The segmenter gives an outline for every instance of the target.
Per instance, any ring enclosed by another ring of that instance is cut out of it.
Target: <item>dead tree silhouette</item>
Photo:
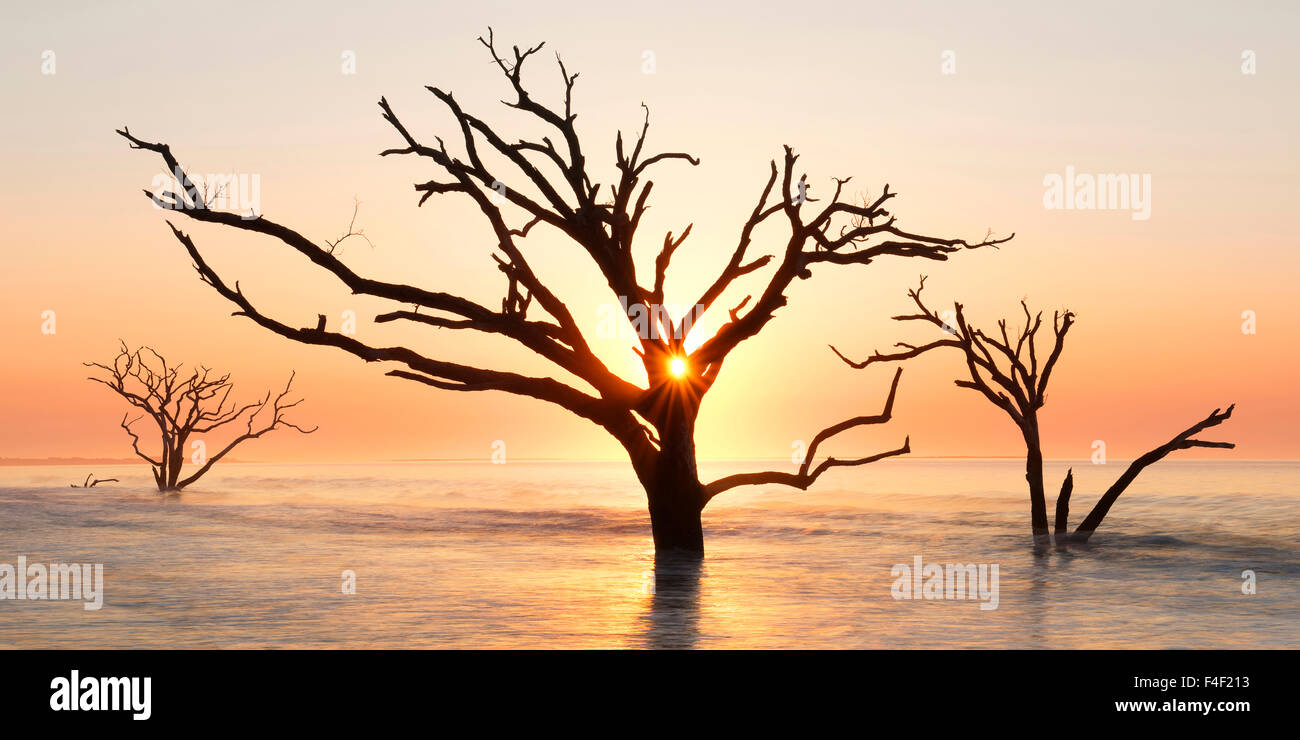
[[[374,346],[326,328],[323,317],[301,329],[266,314],[234,283],[227,281],[202,257],[191,236],[172,226],[204,281],[237,306],[235,312],[280,335],[305,344],[333,346],[368,361],[394,362],[406,366],[386,374],[446,390],[507,392],[553,403],[603,428],[623,446],[646,493],[656,551],[704,552],[700,513],[711,497],[738,485],[779,482],[805,488],[829,467],[863,464],[909,451],[907,447],[851,460],[830,460],[796,475],[766,473],[701,483],[697,472],[694,429],[702,399],[716,381],[724,361],[740,344],[758,334],[787,302],[785,292],[795,278],[808,279],[814,265],[865,265],[886,255],[941,260],[960,250],[1000,244],[1012,237],[968,241],[920,235],[903,230],[884,205],[896,195],[886,186],[876,199],[859,203],[841,199],[847,179],[835,179],[832,197],[810,215],[807,176],[794,173],[797,157],[787,145],[781,162],[771,161],[770,174],[726,264],[687,314],[676,320],[663,309],[666,277],[672,258],[691,230],[665,236],[656,258],[650,288],[638,277],[632,249],[654,182],[646,178],[650,168],[674,162],[697,165],[700,160],[683,152],[646,153],[649,113],[631,147],[616,135],[613,182],[606,188],[591,170],[574,120],[573,93],[576,78],[557,57],[563,91],[562,107],[547,107],[526,90],[522,74],[526,63],[544,44],[500,54],[490,31],[479,39],[516,97],[505,105],[527,114],[553,134],[512,142],[483,120],[465,111],[450,91],[427,87],[456,120],[461,153],[453,153],[442,137],[433,146],[420,142],[382,97],[379,109],[403,142],[380,155],[412,155],[432,165],[440,176],[414,186],[421,205],[436,194],[469,198],[492,229],[498,252],[491,255],[506,278],[506,292],[499,311],[458,295],[363,277],[353,272],[330,248],[261,215],[251,219],[209,209],[167,145],[140,140],[124,128],[118,132],[135,148],[157,153],[176,177],[179,192],[145,193],[158,207],[181,210],[188,218],[270,236],[337,278],[354,293],[386,299],[404,307],[374,317],[376,322],[405,321],[429,326],[503,335],[541,356],[586,385],[580,388],[556,379],[468,365],[428,356],[405,346]],[[555,230],[587,253],[636,332],[647,384],[643,387],[612,372],[591,350],[568,306],[537,277],[520,243],[538,227]],[[688,332],[736,280],[774,264],[760,295],[739,300],[719,330],[688,355],[683,346]],[[756,229],[777,222],[784,245],[776,255],[748,257]],[[819,440],[858,426],[887,421],[889,404],[882,415],[852,419],[819,433]]]
[[[149,463],[159,491],[178,491],[195,482],[238,445],[282,427],[310,435],[317,428],[305,429],[284,419],[284,413],[302,401],[286,401],[294,376],[292,372],[283,390],[273,398],[269,390],[262,400],[240,406],[229,398],[233,387],[229,374],[216,376],[206,367],[194,367],[187,376],[180,365],[171,365],[149,346],[131,350],[124,343],[111,364],[88,362],[83,365],[103,370],[108,376],[88,378],[108,387],[142,413],[133,420],[129,412],[122,417],[121,426],[131,438],[134,454]],[[200,464],[198,469],[187,477],[181,478],[188,443],[196,435],[206,434],[243,419],[245,430]],[[156,457],[140,449],[140,435],[131,427],[146,416],[155,424],[161,444]],[[270,419],[265,419],[264,411],[270,411]]]
[[[1045,403],[1047,385],[1063,351],[1066,336],[1076,319],[1071,310],[1053,312],[1052,343],[1040,368],[1037,339],[1044,320],[1041,312],[1032,315],[1025,301],[1021,302],[1026,325],[1017,333],[1009,333],[1006,319],[999,320],[996,335],[967,324],[962,303],[954,303],[953,319],[957,324],[951,327],[937,312],[927,307],[921,297],[926,277],[921,275],[919,287],[907,291],[919,312],[894,316],[896,321],[917,321],[933,325],[950,336],[924,344],[897,343],[898,351],[884,354],[878,351],[859,363],[849,359],[832,346],[832,351],[849,365],[859,370],[875,363],[904,361],[943,347],[961,350],[970,379],[955,379],[955,385],[977,391],[1011,418],[1021,432],[1026,445],[1026,479],[1030,490],[1031,525],[1036,545],[1045,545],[1048,540],[1048,523],[1043,476],[1043,462],[1038,413]],[[1230,405],[1225,411],[1218,409],[1164,444],[1136,458],[1102,496],[1072,534],[1068,532],[1069,505],[1073,489],[1072,469],[1068,471],[1057,499],[1053,533],[1058,545],[1087,542],[1120,496],[1144,469],[1176,450],[1198,447],[1232,449],[1234,443],[1197,440],[1195,435],[1228,419],[1235,407]]]
[[[70,484],[70,487],[75,488],[91,488],[96,486],[101,483],[120,482],[115,478],[99,479],[93,477],[93,473],[89,473],[83,483],[79,484],[74,483]]]

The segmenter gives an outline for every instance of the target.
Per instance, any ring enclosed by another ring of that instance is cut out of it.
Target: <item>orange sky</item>
[[[888,181],[901,226],[916,231],[978,239],[987,229],[1019,235],[1001,250],[959,254],[947,264],[896,259],[862,267],[819,266],[765,331],[733,354],[703,408],[698,441],[701,457],[788,457],[792,442],[848,415],[878,411],[890,370],[850,371],[825,349],[831,341],[856,357],[910,335],[887,317],[909,308],[906,290],[925,271],[932,306],[961,299],[977,322],[1017,314],[1021,296],[1044,310],[1067,305],[1080,315],[1042,415],[1047,456],[1085,459],[1098,438],[1116,459],[1141,453],[1230,401],[1239,411],[1214,437],[1237,441],[1239,459],[1300,455],[1293,286],[1297,271],[1298,14],[1293,5],[1090,3],[1073,11],[1022,3],[997,11],[957,4],[846,4],[832,11],[789,16],[791,5],[663,3],[625,8],[602,2],[551,13],[532,3],[305,4],[270,8],[259,4],[6,7],[0,61],[9,111],[0,124],[8,175],[0,185],[4,227],[0,322],[7,350],[0,374],[0,457],[127,456],[116,398],[86,380],[80,361],[112,357],[118,338],[232,371],[247,396],[259,395],[295,368],[305,403],[298,418],[322,428],[309,438],[279,432],[240,450],[242,459],[487,458],[494,440],[505,440],[511,457],[617,458],[623,453],[604,433],[560,408],[501,394],[456,394],[397,380],[337,350],[299,346],[229,315],[230,305],[198,281],[185,254],[141,193],[160,169],[155,156],[129,150],[112,130],[124,124],[145,139],[166,141],[196,173],[257,173],[263,213],[320,241],[342,234],[358,198],[361,225],[375,246],[349,240],[343,257],[356,271],[498,303],[502,288],[486,228],[467,201],[443,197],[418,208],[410,185],[434,175],[417,162],[375,156],[398,141],[374,104],[384,94],[419,137],[451,132],[448,118],[423,86],[436,83],[509,136],[534,133],[497,101],[509,93],[474,38],[490,23],[507,43],[547,42],[579,77],[575,103],[590,159],[612,173],[614,131],[639,128],[641,101],[652,107],[651,149],[691,151],[701,166],[663,165],[640,239],[647,271],[663,232],[695,224],[670,271],[666,304],[689,303],[720,270],[782,144],[794,145],[817,195],[838,175],[873,193]],[[355,309],[361,338],[410,342],[440,357],[536,373],[547,366],[504,340],[370,323],[378,304],[354,299],[309,264],[266,238],[186,222],[207,258],[272,313],[297,326]],[[838,444],[837,451],[876,451],[910,436],[917,455],[1014,455],[1022,452],[1014,426],[974,393],[953,387],[958,358],[937,354],[908,366],[891,423]],[[533,266],[569,304],[611,366],[639,381],[629,342],[594,338],[608,294],[577,248],[540,231],[525,244]],[[1152,217],[1141,222],[1120,211],[1048,211],[1043,206],[1043,178],[1072,164],[1078,172],[1150,173]],[[559,76],[546,53],[533,62],[531,85],[545,102],[557,100]],[[721,306],[762,289],[762,272],[736,284]],[[776,228],[759,234],[751,254],[771,253],[782,236]],[[56,311],[57,333],[40,333],[44,310]],[[341,74],[343,51],[356,52],[357,74]],[[1257,74],[1243,75],[1241,54],[1255,51]],[[941,74],[944,50],[955,51],[956,74]],[[1240,331],[1246,309],[1257,314],[1257,334]],[[55,74],[41,74],[44,51],[55,52]]]

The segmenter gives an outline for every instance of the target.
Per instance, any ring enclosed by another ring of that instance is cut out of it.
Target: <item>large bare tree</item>
[[[1063,351],[1066,337],[1075,320],[1075,314],[1068,310],[1053,313],[1051,345],[1040,352],[1036,342],[1044,325],[1042,313],[1032,314],[1025,301],[1021,302],[1025,322],[1022,330],[1009,332],[1006,319],[997,321],[998,331],[989,333],[968,324],[962,303],[955,303],[950,319],[927,307],[921,296],[926,279],[922,275],[918,288],[908,290],[917,312],[893,316],[896,321],[928,323],[948,335],[923,344],[896,343],[897,351],[882,353],[877,351],[862,361],[852,361],[832,346],[832,351],[850,366],[860,369],[875,363],[904,361],[944,347],[960,350],[969,376],[955,380],[956,386],[975,390],[1008,415],[1020,430],[1026,446],[1026,478],[1030,493],[1031,525],[1036,544],[1042,545],[1048,542],[1048,524],[1038,412],[1045,404],[1048,383]],[[1230,406],[1224,411],[1217,409],[1164,444],[1136,458],[1102,496],[1073,534],[1068,531],[1069,504],[1073,489],[1072,470],[1068,471],[1057,499],[1053,533],[1059,546],[1069,542],[1087,542],[1118,498],[1144,469],[1176,450],[1194,448],[1234,448],[1234,443],[1199,440],[1195,435],[1228,419],[1234,407]]]
[[[787,300],[786,289],[818,265],[866,265],[888,256],[943,260],[958,250],[1001,244],[1012,237],[967,240],[926,236],[904,230],[884,206],[896,195],[886,185],[878,197],[860,202],[844,197],[847,179],[835,179],[831,196],[820,203],[811,197],[806,175],[795,173],[797,157],[788,145],[780,161],[772,160],[769,175],[723,266],[686,316],[673,317],[663,310],[666,279],[672,257],[688,236],[690,227],[664,237],[648,279],[638,274],[632,246],[651,194],[650,168],[671,163],[697,165],[699,160],[683,152],[647,152],[648,112],[635,142],[625,142],[620,131],[614,142],[614,167],[608,187],[591,168],[575,123],[573,94],[576,78],[557,57],[562,95],[558,105],[542,104],[524,85],[523,68],[544,45],[501,52],[490,33],[480,41],[515,96],[505,104],[529,115],[552,133],[537,139],[513,139],[464,109],[449,91],[427,87],[456,120],[457,151],[441,136],[428,143],[417,138],[384,98],[379,101],[382,114],[401,140],[380,156],[409,155],[428,163],[437,176],[415,186],[421,204],[437,194],[464,197],[476,206],[494,233],[494,259],[507,282],[500,310],[443,291],[359,276],[338,258],[331,242],[319,242],[263,216],[252,218],[211,209],[166,144],[146,141],[120,129],[132,147],[158,154],[177,181],[177,192],[145,192],[158,207],[179,210],[195,221],[219,224],[271,237],[335,277],[354,293],[390,300],[396,306],[374,320],[499,334],[547,359],[579,384],[449,361],[403,346],[376,346],[328,328],[323,316],[306,327],[266,315],[236,283],[221,276],[203,257],[191,236],[172,226],[204,281],[237,306],[235,313],[298,343],[336,347],[363,359],[401,364],[386,374],[450,391],[504,391],[553,403],[603,428],[623,446],[646,493],[656,549],[703,553],[701,512],[710,498],[733,487],[751,483],[789,483],[805,488],[829,467],[860,464],[907,452],[907,447],[851,460],[830,460],[797,473],[732,477],[704,485],[697,476],[694,429],[700,406],[731,352],[764,329]],[[630,382],[610,370],[591,350],[568,306],[537,277],[522,245],[534,229],[553,229],[581,248],[595,265],[637,332],[646,385]],[[738,278],[769,269],[761,294],[746,296],[729,310],[729,320],[688,355],[684,347],[690,330]],[[771,226],[782,244],[775,254],[751,256],[751,243],[761,226]],[[819,440],[854,427],[888,420],[890,405],[884,414],[847,420],[817,435]]]
[[[129,349],[124,342],[112,363],[83,363],[101,371],[104,376],[88,378],[108,387],[140,413],[132,420],[130,410],[122,417],[121,426],[131,438],[134,454],[149,463],[159,491],[178,491],[194,483],[237,446],[279,428],[289,428],[307,435],[317,428],[306,429],[286,420],[284,413],[301,403],[301,399],[288,401],[293,379],[292,373],[283,390],[273,397],[270,391],[260,400],[240,405],[231,398],[233,387],[229,374],[216,375],[206,367],[194,367],[187,374],[181,365],[170,364],[152,348]],[[203,454],[197,461],[200,467],[187,476],[181,477],[188,445],[201,436],[242,421],[245,428],[212,455]],[[159,443],[158,452],[147,452],[141,449],[141,438],[133,425],[146,417],[155,425]]]

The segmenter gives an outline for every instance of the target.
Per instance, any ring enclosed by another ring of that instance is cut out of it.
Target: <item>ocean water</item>
[[[1035,554],[1029,537],[1027,496],[1018,460],[896,460],[826,473],[811,492],[761,486],[722,493],[704,512],[707,558],[700,567],[656,566],[642,494],[626,464],[545,462],[280,465],[227,463],[177,497],[153,492],[146,468],[97,466],[95,475],[123,480],[91,489],[69,488],[90,470],[82,467],[0,467],[0,562],[103,563],[104,606],[87,612],[79,601],[0,601],[0,648],[429,648],[433,647],[540,648],[1300,648],[1300,462],[1166,461],[1152,468],[1122,497],[1088,546]],[[981,609],[977,600],[894,599],[892,567],[922,562],[998,565],[997,609]],[[1075,464],[1074,524],[1124,466],[1114,460],[1108,465]],[[706,480],[762,463],[702,463]],[[1048,465],[1049,493],[1064,475],[1065,462]],[[355,594],[343,593],[344,571],[355,573]],[[1243,593],[1244,571],[1254,572],[1255,594]]]

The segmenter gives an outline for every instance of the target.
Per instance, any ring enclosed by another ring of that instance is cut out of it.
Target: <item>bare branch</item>
[[[120,482],[115,478],[101,479],[93,478],[93,473],[88,473],[86,479],[80,484],[72,483],[69,487],[76,488],[91,488],[96,486],[101,483]]]
[[[1071,542],[1086,542],[1100,525],[1114,503],[1143,470],[1175,451],[1199,447],[1206,448],[1234,449],[1234,443],[1195,439],[1195,435],[1209,428],[1217,426],[1230,418],[1236,405],[1231,405],[1225,410],[1216,409],[1205,418],[1175,436],[1168,442],[1146,453],[1133,461],[1097,502],[1087,516],[1071,536]]]
[[[824,471],[836,467],[862,466],[889,457],[910,453],[910,437],[906,438],[903,445],[899,448],[859,458],[842,460],[829,456],[813,467],[818,449],[822,443],[837,435],[854,428],[888,422],[891,418],[893,406],[903,368],[897,368],[883,410],[877,415],[855,417],[823,429],[813,439],[797,472],[767,471],[736,474],[719,479],[705,486],[705,500],[732,488],[744,485],[773,484],[785,485],[807,490]]]

